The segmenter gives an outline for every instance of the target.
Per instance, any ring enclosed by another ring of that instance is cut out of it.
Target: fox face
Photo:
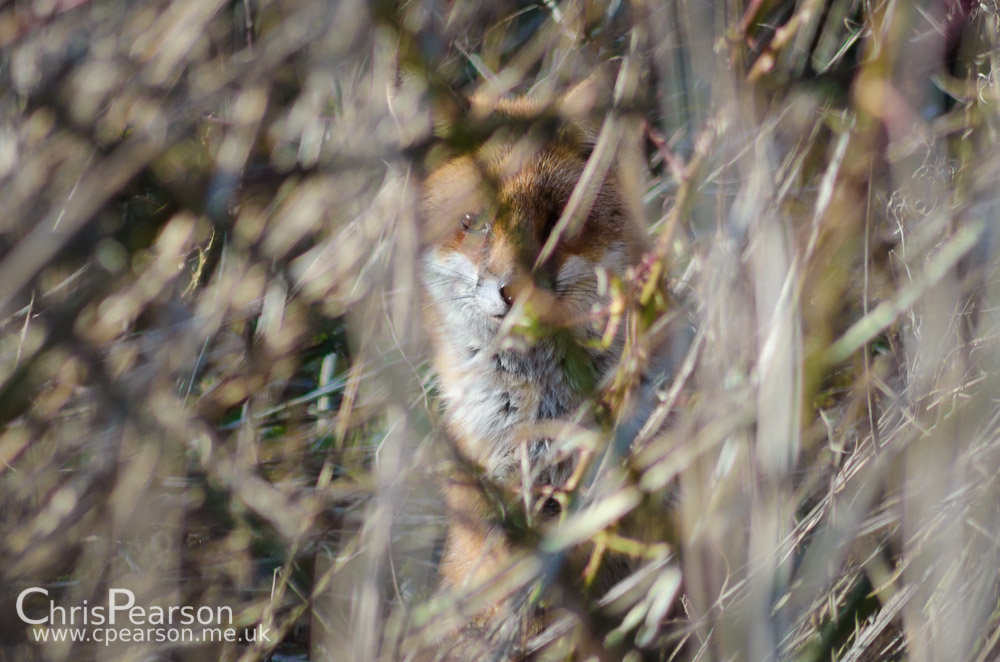
[[[556,226],[585,163],[566,148],[550,148],[521,164],[513,164],[514,154],[499,154],[486,161],[466,157],[450,163],[430,177],[424,211],[425,217],[454,227],[441,229],[443,236],[426,254],[427,288],[439,310],[446,315],[449,323],[460,324],[482,344],[491,342],[518,297],[534,303],[534,312],[546,323],[569,326],[584,322],[597,300],[597,267],[619,273],[627,266],[630,248],[622,238],[623,212],[615,191],[606,185],[576,236],[559,241],[550,257],[539,265],[539,254]]]
[[[455,158],[433,172],[426,180],[421,214],[428,241],[422,257],[422,275],[427,296],[431,331],[449,425],[470,458],[499,478],[522,469],[522,449],[527,448],[530,466],[540,470],[534,479],[549,484],[558,481],[546,459],[548,441],[533,437],[530,424],[569,416],[619,358],[621,341],[601,350],[593,345],[603,328],[594,322],[594,310],[606,301],[599,285],[599,271],[618,276],[639,259],[643,249],[642,236],[629,217],[613,174],[594,184],[589,204],[581,209],[575,229],[552,237],[583,174],[590,147],[582,132],[562,128],[546,135],[530,130],[523,135],[495,135],[477,151]],[[526,343],[509,342],[514,307],[531,315],[546,332]],[[514,115],[520,109],[502,105],[493,112]]]

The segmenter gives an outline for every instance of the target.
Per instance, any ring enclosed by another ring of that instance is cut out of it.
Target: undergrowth
[[[408,642],[459,621],[469,597],[433,594],[444,526],[438,491],[450,453],[421,327],[419,185],[442,151],[471,149],[498,127],[439,123],[439,103],[454,91],[496,96],[558,93],[613,57],[623,61],[614,116],[641,130],[645,157],[622,176],[652,246],[647,266],[666,277],[677,299],[656,315],[684,314],[695,332],[690,352],[663,392],[669,430],[644,440],[628,455],[628,508],[640,511],[676,489],[677,542],[640,543],[586,512],[547,534],[523,524],[526,558],[507,579],[534,596],[531,562],[580,540],[642,559],[640,573],[608,595],[583,597],[558,629],[528,646],[539,659],[568,659],[575,646],[608,660],[993,660],[1000,640],[1000,419],[998,235],[1000,20],[993,2],[864,0],[480,3],[283,0],[18,0],[0,7],[0,496],[0,658],[7,660],[405,660]],[[16,611],[41,620],[53,605],[109,606],[109,589],[131,590],[139,607],[230,607],[234,629],[267,631],[255,641],[38,641],[58,624],[30,625]]]

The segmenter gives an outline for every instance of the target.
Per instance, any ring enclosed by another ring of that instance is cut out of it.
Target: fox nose
[[[512,305],[513,301],[513,297],[511,293],[511,289],[509,283],[502,283],[499,288],[499,293],[501,298],[505,303],[508,307]]]

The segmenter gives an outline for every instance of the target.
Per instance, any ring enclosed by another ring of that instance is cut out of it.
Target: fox
[[[461,111],[499,127],[477,149],[453,156],[431,170],[423,182],[420,216],[425,235],[420,264],[427,328],[443,407],[444,427],[457,457],[444,488],[447,532],[438,573],[440,594],[484,587],[510,564],[516,549],[496,502],[522,503],[528,518],[545,528],[565,514],[559,491],[579,484],[586,462],[557,443],[559,425],[598,426],[593,409],[620,385],[615,381],[627,353],[635,354],[634,319],[614,327],[607,312],[615,307],[609,282],[635,278],[650,250],[646,232],[631,212],[614,166],[590,182],[589,203],[574,216],[567,212],[595,146],[601,110],[610,110],[618,63],[610,63],[570,89],[553,104],[544,105],[529,98],[468,99]],[[506,596],[482,610],[436,652],[418,660],[524,659],[524,643],[547,628],[552,616],[543,607],[527,605],[526,596]],[[654,407],[658,390],[671,377],[678,353],[669,330],[652,339],[641,353],[645,368],[631,386],[627,419],[620,422],[611,442],[627,447]],[[628,574],[628,564],[610,554],[596,575],[595,590],[605,590]],[[571,576],[579,577],[588,556],[583,552],[569,562]]]

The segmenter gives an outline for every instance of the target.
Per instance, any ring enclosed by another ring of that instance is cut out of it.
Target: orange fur
[[[465,590],[484,585],[510,564],[517,552],[500,522],[496,505],[485,497],[480,482],[494,486],[509,505],[518,503],[519,495],[561,488],[574,464],[552,451],[550,439],[530,440],[536,424],[570,418],[594,391],[599,380],[615,370],[626,340],[623,327],[608,348],[594,348],[603,330],[591,322],[592,308],[609,302],[598,286],[598,269],[619,277],[640,260],[645,248],[645,235],[629,215],[613,172],[595,184],[591,203],[574,230],[562,235],[549,259],[540,262],[538,257],[584,172],[594,132],[580,122],[587,108],[611,97],[607,77],[594,77],[572,91],[556,107],[565,115],[561,123],[523,121],[544,116],[545,110],[529,99],[500,100],[491,107],[473,99],[472,114],[519,120],[521,129],[502,125],[478,150],[454,158],[431,173],[425,181],[422,210],[426,241],[423,275],[428,302],[428,324],[450,432],[463,458],[445,490],[449,532],[439,573],[442,590]],[[546,616],[539,610],[519,608],[514,595],[478,613],[449,645],[466,656],[469,645],[508,659],[525,638],[543,628]],[[513,349],[504,344],[506,316],[520,305],[529,311],[552,334]],[[609,563],[597,583],[606,588],[622,575],[622,564]],[[527,617],[526,624],[513,634],[497,635],[504,621]],[[582,362],[595,378],[591,384],[575,376],[572,361]],[[585,549],[568,561],[578,577],[588,557]],[[578,349],[566,350],[557,332],[566,332]]]

